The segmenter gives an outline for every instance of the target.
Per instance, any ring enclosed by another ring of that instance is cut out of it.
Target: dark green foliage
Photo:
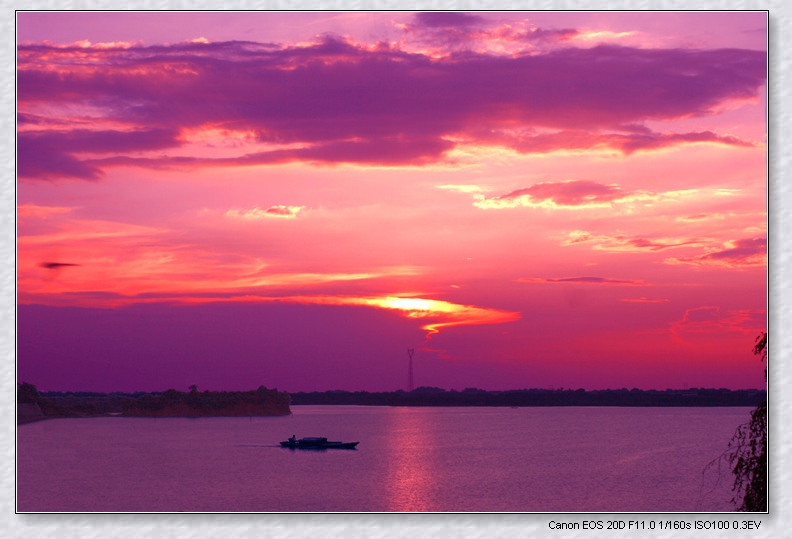
[[[761,404],[752,412],[750,421],[738,428],[729,445],[728,460],[735,478],[733,489],[735,496],[732,501],[736,503],[742,496],[742,502],[737,510],[751,512],[767,512],[767,407],[766,402]],[[767,357],[767,334],[763,332],[757,339],[754,349],[754,354],[760,355],[763,362]]]
[[[753,411],[750,422],[739,426],[729,446],[732,451],[729,455],[729,464],[733,466],[732,471],[735,476],[733,490],[735,494],[734,503],[742,494],[742,502],[738,510],[750,512],[762,512],[767,511],[767,412],[766,404],[762,404]]]

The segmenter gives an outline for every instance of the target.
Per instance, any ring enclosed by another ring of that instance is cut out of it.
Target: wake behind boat
[[[326,438],[322,437],[309,437],[298,439],[294,436],[285,441],[279,443],[283,447],[293,449],[355,449],[359,442],[350,442],[330,441]]]

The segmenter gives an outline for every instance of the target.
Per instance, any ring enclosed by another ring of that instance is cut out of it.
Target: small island
[[[261,386],[256,391],[207,391],[199,392],[196,386],[192,386],[189,392],[182,392],[172,389],[162,392],[149,393],[141,392],[132,393],[56,392],[39,393],[33,384],[23,383],[18,386],[17,425],[50,418],[113,416],[138,417],[194,417],[275,416],[291,414],[289,394]]]

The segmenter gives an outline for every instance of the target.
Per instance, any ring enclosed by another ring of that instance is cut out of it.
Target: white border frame
[[[183,539],[221,536],[288,539],[300,537],[343,538],[356,537],[391,539],[421,537],[483,538],[542,537],[558,538],[632,536],[635,532],[589,531],[553,531],[547,526],[552,519],[570,522],[616,518],[623,520],[657,520],[663,515],[487,514],[359,514],[258,514],[152,515],[77,514],[15,515],[15,351],[16,322],[15,301],[15,41],[15,10],[117,10],[120,4],[109,0],[38,0],[18,1],[0,0],[3,69],[0,78],[0,128],[6,135],[0,139],[0,164],[3,173],[0,187],[0,251],[4,262],[0,267],[0,352],[4,360],[0,365],[0,450],[5,457],[0,463],[0,536],[13,537],[104,539],[141,536]],[[792,448],[790,406],[791,399],[785,389],[792,386],[792,370],[785,362],[791,337],[784,333],[792,307],[792,284],[788,281],[792,244],[783,241],[792,216],[792,185],[782,180],[784,171],[790,169],[792,157],[786,150],[792,129],[792,85],[787,84],[792,64],[789,42],[792,31],[792,3],[776,0],[765,2],[745,0],[643,0],[639,1],[577,0],[510,0],[434,0],[397,2],[393,0],[324,0],[162,0],[158,1],[128,0],[122,5],[130,10],[460,10],[538,11],[543,10],[769,10],[769,116],[768,255],[768,306],[772,396],[770,402],[770,515],[736,514],[729,519],[762,521],[758,531],[728,533],[735,537],[766,538],[786,536],[792,529],[790,498],[792,479],[789,457]],[[723,532],[689,530],[641,531],[640,538],[723,537]],[[708,515],[668,514],[662,520],[705,520]],[[726,516],[717,513],[710,518],[721,520]]]

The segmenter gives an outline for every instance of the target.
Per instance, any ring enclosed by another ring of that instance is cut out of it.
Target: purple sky
[[[415,385],[509,389],[552,386],[572,388],[763,387],[763,366],[750,354],[754,338],[766,328],[766,14],[761,12],[211,13],[52,13],[18,13],[17,69],[18,377],[45,390],[184,390],[193,383],[204,389],[393,390],[407,387],[407,348],[415,348]]]

